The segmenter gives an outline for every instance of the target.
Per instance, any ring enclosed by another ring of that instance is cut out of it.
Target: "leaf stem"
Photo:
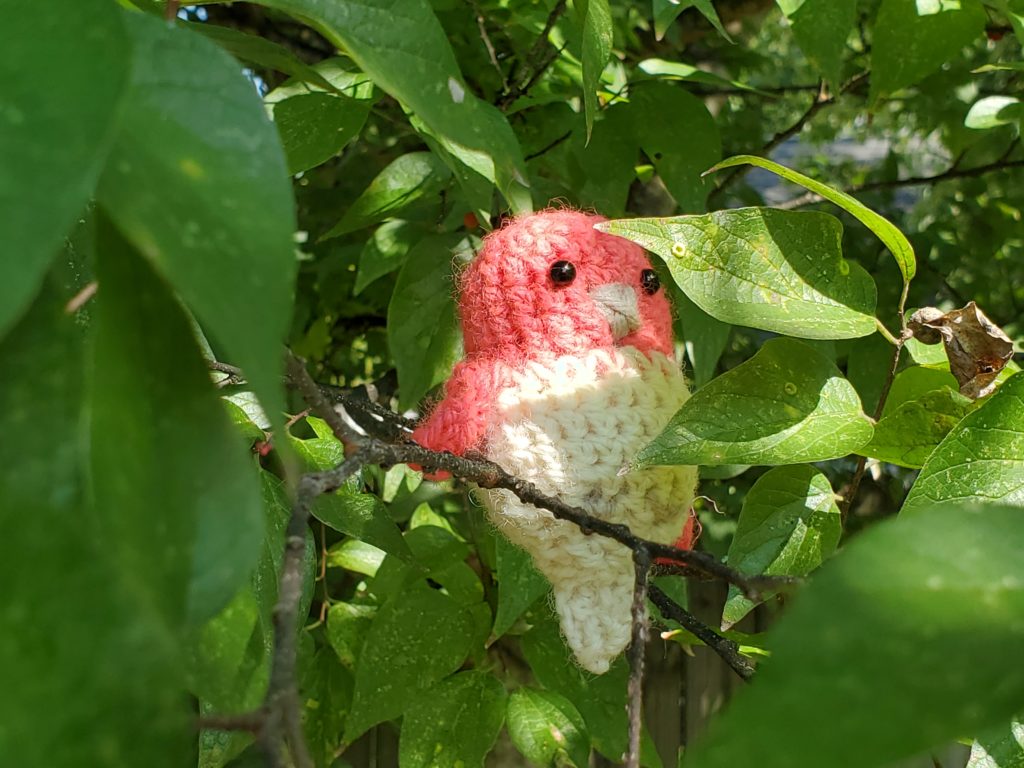
[[[888,341],[895,346],[899,346],[900,342],[896,336],[890,332],[882,322],[877,318],[875,318],[876,327],[879,333]]]

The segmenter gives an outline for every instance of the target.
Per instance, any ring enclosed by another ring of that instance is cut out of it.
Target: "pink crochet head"
[[[598,347],[633,346],[646,353],[657,351],[672,355],[671,310],[663,288],[650,278],[651,265],[640,247],[624,239],[594,230],[593,226],[604,218],[568,210],[549,210],[516,218],[486,237],[481,251],[461,279],[460,310],[467,354],[501,357],[507,360],[549,354],[576,354]]]

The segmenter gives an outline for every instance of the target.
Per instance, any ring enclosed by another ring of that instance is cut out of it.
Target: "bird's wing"
[[[469,451],[482,448],[490,416],[493,411],[498,393],[511,382],[511,369],[501,362],[492,360],[472,360],[460,362],[455,368],[451,377],[444,387],[444,395],[428,416],[414,431],[412,435],[414,441],[427,448],[462,455]]]

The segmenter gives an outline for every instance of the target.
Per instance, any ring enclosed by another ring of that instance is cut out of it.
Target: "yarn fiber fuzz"
[[[692,533],[689,512],[696,484],[696,468],[673,466],[621,471],[645,444],[658,434],[690,394],[673,354],[670,307],[640,247],[592,228],[601,218],[572,211],[548,211],[519,217],[485,238],[483,248],[461,279],[460,311],[467,353],[445,387],[444,397],[412,435],[417,442],[434,450],[479,451],[512,474],[598,518],[628,525],[636,535],[661,543],[689,543]],[[500,489],[481,493],[491,521],[511,541],[527,550],[551,584],[562,633],[580,665],[593,673],[603,673],[630,641],[634,571],[631,550],[606,537],[582,534],[577,527]]]

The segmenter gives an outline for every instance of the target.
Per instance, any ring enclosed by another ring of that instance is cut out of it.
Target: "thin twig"
[[[266,714],[262,709],[235,715],[211,715],[199,717],[196,722],[197,729],[202,730],[233,731],[246,731],[258,735],[264,725]]]
[[[814,116],[823,109],[836,103],[839,97],[860,85],[868,76],[869,72],[862,72],[852,78],[841,87],[838,94],[830,95],[824,90],[824,85],[820,86],[811,103],[808,107],[793,124],[773,135],[761,149],[760,155],[767,156],[780,145],[793,136],[797,135]],[[719,198],[730,185],[748,172],[753,166],[744,165],[735,167],[726,175],[722,177],[718,184],[709,196],[709,203]]]
[[[521,69],[518,61],[514,63],[513,70],[509,77],[512,85],[497,101],[498,108],[504,108],[526,93],[543,73],[551,64],[557,56],[551,57],[548,51],[550,44],[548,37],[558,20],[566,10],[566,0],[558,0],[548,16],[544,27],[527,54],[525,64]]]
[[[568,131],[561,135],[539,150],[528,155],[524,159],[525,161],[529,161],[545,154],[561,144],[570,138],[572,134],[572,131]]]
[[[628,747],[624,762],[624,768],[639,768],[642,721],[642,705],[644,662],[648,630],[648,624],[646,606],[651,558],[647,550],[642,547],[634,550],[635,582],[631,614],[632,639],[626,655],[630,671],[627,688]]]
[[[495,48],[490,38],[486,28],[486,19],[478,3],[474,0],[468,0],[476,18],[477,24],[481,39],[488,53],[489,60],[499,75],[504,92],[509,89],[509,84],[504,72],[498,60]]]
[[[259,741],[272,768],[311,768],[312,762],[303,736],[296,664],[299,619],[298,611],[302,590],[302,567],[311,506],[318,496],[333,492],[365,465],[414,463],[429,471],[443,471],[484,488],[501,488],[511,491],[522,501],[550,511],[555,518],[572,523],[585,533],[601,535],[622,543],[633,552],[637,571],[637,587],[633,604],[633,644],[630,652],[631,668],[642,675],[642,656],[646,633],[645,601],[648,571],[653,557],[665,557],[688,567],[688,576],[703,574],[733,583],[755,600],[764,590],[781,588],[793,579],[767,576],[747,576],[724,565],[709,554],[651,542],[634,535],[628,527],[592,517],[583,510],[542,494],[534,485],[511,475],[498,465],[484,459],[458,456],[445,452],[432,451],[411,442],[389,442],[371,434],[377,427],[389,435],[395,424],[384,421],[368,423],[371,431],[364,435],[347,423],[321,387],[314,382],[301,359],[289,353],[286,362],[286,384],[300,393],[313,412],[324,420],[352,453],[343,463],[329,471],[311,473],[301,476],[286,533],[285,552],[280,575],[278,600],[273,610],[274,639],[269,686],[261,710],[241,716],[205,719],[210,727],[250,730],[242,725],[257,724]],[[632,734],[639,738],[640,685],[638,680],[630,686]],[[233,376],[242,376],[240,369],[214,362],[210,367]],[[640,748],[631,735],[631,755]]]
[[[738,644],[720,635],[676,603],[655,585],[650,585],[648,589],[649,600],[657,607],[664,617],[675,621],[699,639],[709,648],[719,655],[732,670],[746,682],[754,675],[754,667],[740,654]]]
[[[877,403],[873,418],[877,422],[882,416],[883,411],[897,372],[902,351],[911,334],[904,328],[899,337],[896,338],[892,360]],[[841,524],[845,527],[847,518],[866,470],[867,456],[860,456],[853,476],[843,497],[840,507]],[[901,310],[901,325],[904,322]]]
[[[953,179],[978,177],[1010,168],[1024,167],[1024,160],[998,160],[984,165],[967,168],[959,168],[955,164],[943,172],[928,176],[921,176],[865,183],[847,188],[843,191],[853,194],[860,192],[928,185],[934,184]],[[821,201],[821,196],[812,192],[808,192],[773,206],[782,209],[794,209]]]
[[[66,303],[64,310],[66,314],[74,314],[84,306],[92,297],[96,295],[98,288],[98,282],[94,280],[88,283]]]
[[[180,6],[180,0],[166,0],[164,19],[169,22],[176,20]]]

